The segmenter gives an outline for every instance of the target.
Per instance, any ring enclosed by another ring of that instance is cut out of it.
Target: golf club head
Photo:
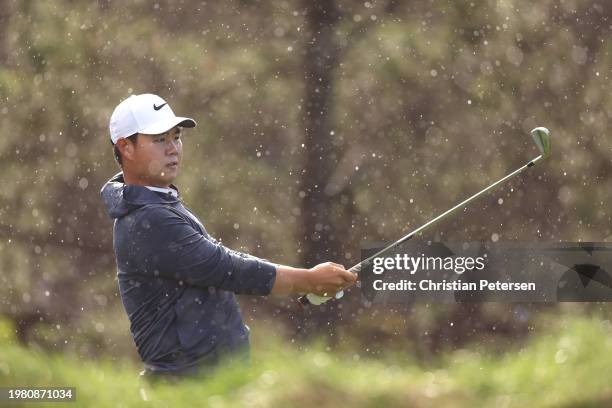
[[[543,127],[536,127],[530,132],[532,137],[543,157],[549,156],[550,152],[550,132],[547,128]]]

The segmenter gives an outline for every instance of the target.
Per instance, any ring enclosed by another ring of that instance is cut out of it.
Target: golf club
[[[417,234],[422,232],[429,227],[459,209],[464,207],[472,201],[509,179],[517,175],[526,169],[532,167],[540,160],[549,156],[550,152],[550,133],[548,129],[544,127],[536,127],[530,133],[541,154],[524,165],[480,191],[433,219],[369,257],[350,268],[349,271],[355,273],[359,273],[363,267],[367,266],[377,257],[412,238]],[[298,300],[302,305],[319,305],[324,303],[331,299],[331,297],[312,294],[301,296]],[[340,299],[343,295],[343,290],[335,294],[335,299]]]

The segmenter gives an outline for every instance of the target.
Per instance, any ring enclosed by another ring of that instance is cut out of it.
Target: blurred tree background
[[[612,140],[607,127],[612,116],[611,55],[612,5],[600,0],[344,1],[156,1],[112,2],[0,0],[0,234],[0,313],[14,322],[18,338],[24,344],[90,357],[102,355],[134,359],[136,355],[117,290],[112,244],[112,226],[99,197],[100,187],[118,170],[109,141],[108,121],[114,106],[131,94],[154,92],[168,100],[176,113],[196,118],[199,126],[184,137],[185,159],[177,182],[187,205],[199,215],[209,231],[226,245],[279,263],[307,266],[329,259],[350,266],[358,261],[362,244],[394,240],[537,155],[527,131],[538,125],[550,127],[553,137],[553,157],[536,171],[509,182],[426,234],[425,239],[456,241],[610,241],[612,237]],[[375,356],[391,348],[425,359],[441,349],[494,344],[505,347],[538,330],[534,315],[611,310],[602,304],[530,305],[521,304],[377,306],[362,302],[358,290],[351,290],[343,301],[301,311],[292,299],[240,298],[248,324],[295,341],[321,335],[334,347],[355,349]]]

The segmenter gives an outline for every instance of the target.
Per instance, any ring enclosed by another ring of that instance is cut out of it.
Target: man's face
[[[168,187],[176,178],[178,174],[182,156],[181,128],[175,127],[165,133],[157,135],[151,135],[139,134],[133,150],[132,160],[130,162],[130,173],[145,185],[160,187]]]

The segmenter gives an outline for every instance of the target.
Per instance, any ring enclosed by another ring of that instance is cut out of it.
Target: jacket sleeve
[[[168,279],[173,279],[204,288],[212,287],[240,294],[267,295],[271,292],[276,276],[276,266],[261,259],[234,252],[215,241],[209,240],[178,214],[165,207],[153,207],[145,210],[135,221],[131,235],[130,250],[133,263],[132,268],[136,267],[140,272]]]

